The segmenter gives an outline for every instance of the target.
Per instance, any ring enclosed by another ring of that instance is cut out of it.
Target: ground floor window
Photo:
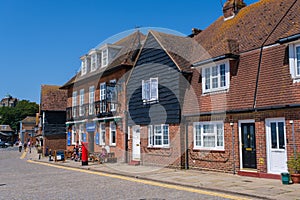
[[[149,125],[148,128],[148,145],[151,147],[169,147],[169,125],[165,124],[161,124],[163,125]]]
[[[74,125],[72,128],[72,137],[71,135],[72,139],[72,145],[75,145],[76,143],[76,130]]]
[[[195,121],[193,129],[194,128],[193,134],[194,132],[194,149],[198,149],[219,150],[224,150],[224,123],[222,122],[196,122]]]
[[[114,121],[112,122],[110,122],[110,145],[111,145],[115,146],[116,144],[116,125]]]
[[[99,130],[99,145],[105,145],[105,138],[106,130],[105,123],[100,123]]]

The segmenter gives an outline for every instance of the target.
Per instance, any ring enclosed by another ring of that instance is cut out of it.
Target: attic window
[[[300,43],[289,44],[289,60],[290,72],[295,82],[300,82]]]
[[[107,66],[108,62],[108,48],[107,48],[103,50],[102,51],[102,67],[103,67]]]
[[[210,66],[202,68],[202,89],[203,93],[209,93],[218,91],[227,90],[229,87],[229,62],[225,62],[227,63],[221,63],[213,65],[215,66]]]

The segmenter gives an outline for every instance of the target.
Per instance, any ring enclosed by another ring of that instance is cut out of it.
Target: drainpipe
[[[188,150],[189,152],[189,147],[188,143],[189,145],[188,136],[188,124],[186,120],[186,118],[184,118],[185,132],[185,170],[189,169],[189,157],[188,154],[189,156],[188,152],[189,154]]]
[[[290,124],[292,125],[292,131],[293,145],[294,156],[295,160],[297,156],[296,153],[296,144],[295,135],[294,128],[294,124],[293,120],[290,120]]]
[[[125,135],[124,133],[125,139],[124,137],[125,145],[125,151],[124,153],[125,163],[128,163],[128,112],[126,111],[124,111],[124,127],[125,125],[124,129]]]
[[[235,150],[234,152],[235,143],[234,128],[234,123],[232,122],[230,122],[230,125],[232,129],[232,151],[233,163],[233,167],[232,165],[233,169],[233,174],[237,174],[236,173],[235,167],[236,169],[235,162]]]

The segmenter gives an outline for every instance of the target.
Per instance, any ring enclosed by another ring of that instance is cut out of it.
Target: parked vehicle
[[[5,145],[8,146],[6,147],[13,146],[13,143],[10,141],[6,142],[5,141]]]
[[[7,148],[9,146],[6,145],[4,141],[0,141],[0,147],[3,148]]]

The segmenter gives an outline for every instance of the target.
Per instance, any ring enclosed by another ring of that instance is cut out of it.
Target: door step
[[[129,163],[129,165],[136,166],[140,165],[140,161],[131,160]]]

